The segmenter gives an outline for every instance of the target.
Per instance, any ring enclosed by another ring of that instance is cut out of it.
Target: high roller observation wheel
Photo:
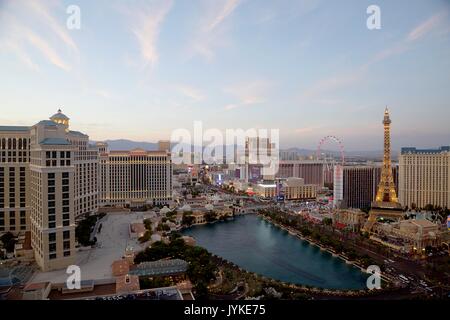
[[[331,135],[330,135],[323,137],[320,141],[316,152],[316,156],[319,161],[322,153],[322,148],[324,144],[328,141],[332,141],[338,144],[340,155],[341,161],[340,165],[344,166],[345,160],[344,146],[340,139],[335,136]],[[325,162],[327,161],[325,158]],[[327,162],[327,166],[328,168],[328,164]]]

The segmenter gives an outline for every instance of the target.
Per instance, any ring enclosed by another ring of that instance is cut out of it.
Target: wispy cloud
[[[373,65],[396,55],[401,54],[409,50],[413,43],[423,39],[440,25],[448,15],[448,12],[444,11],[434,15],[411,30],[405,37],[395,44],[374,54],[366,63],[359,66],[354,69],[344,73],[330,76],[319,81],[302,92],[300,97],[300,101],[305,102],[317,102],[324,99],[329,101],[329,99],[322,96],[334,90],[350,86],[362,80],[369,69]]]
[[[8,33],[2,33],[0,40],[0,46],[5,48],[14,53],[25,65],[38,72],[41,68],[30,54],[30,49],[36,49],[50,63],[66,71],[71,71],[71,66],[67,55],[63,56],[60,52],[60,46],[56,45],[49,40],[55,34],[62,42],[66,48],[70,48],[74,52],[78,53],[78,49],[75,43],[64,28],[56,20],[52,14],[53,7],[51,2],[46,4],[40,2],[19,0],[17,1],[7,1],[0,15],[0,19],[4,24],[8,26]],[[41,36],[39,30],[52,30],[45,38]]]
[[[67,46],[76,51],[78,51],[78,47],[70,36],[66,28],[65,24],[62,24],[55,19],[55,17],[50,14],[49,8],[45,6],[42,2],[36,1],[25,1],[37,16],[49,26],[52,30]]]
[[[154,66],[157,62],[159,58],[159,54],[157,48],[157,42],[161,27],[165,19],[173,4],[173,0],[168,0],[164,1],[157,1],[136,6],[130,13],[130,19],[133,19],[131,29],[137,40],[140,48],[140,52],[145,66],[149,65]]]
[[[287,0],[278,0],[276,1],[270,1],[266,3],[262,4],[258,3],[255,7],[256,24],[268,23],[274,20],[281,20],[286,21],[303,17],[309,14],[315,10],[321,4],[321,0],[299,0],[295,1]]]
[[[229,94],[233,96],[237,101],[236,101],[225,106],[225,110],[232,110],[238,108],[252,105],[259,104],[266,102],[266,97],[267,91],[270,86],[269,82],[258,80],[260,81],[256,81],[247,83],[242,83],[238,85],[230,87],[224,89],[224,92]]]
[[[207,28],[210,31],[214,29],[219,25],[236,9],[239,4],[241,0],[227,0],[221,9]]]
[[[394,45],[383,50],[378,53],[368,62],[367,67],[371,65],[386,59],[392,56],[400,54],[405,52],[410,49],[412,44],[421,40],[438,28],[448,15],[448,11],[443,11],[432,16],[411,30],[404,38]]]
[[[243,0],[215,0],[207,3],[210,6],[205,15],[205,17],[200,23],[199,27],[194,36],[191,45],[191,49],[194,55],[198,54],[211,61],[215,55],[215,50],[219,47],[223,46],[226,38],[226,30],[222,27]]]
[[[410,42],[412,41],[416,41],[424,37],[437,27],[438,27],[440,23],[444,21],[448,15],[448,12],[444,11],[434,15],[422,23],[411,31],[408,35],[406,39],[406,41]]]
[[[201,101],[205,99],[205,95],[199,90],[198,89],[191,86],[185,85],[178,85],[177,88],[179,92],[195,101]]]

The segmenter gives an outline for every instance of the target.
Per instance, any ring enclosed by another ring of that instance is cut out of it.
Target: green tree
[[[217,213],[211,210],[209,211],[205,214],[205,220],[208,222],[212,222],[217,220]]]
[[[147,230],[151,230],[152,228],[152,223],[150,219],[146,219],[142,222],[144,222],[145,227]]]
[[[324,222],[322,223],[328,226],[331,226],[332,224],[332,219],[330,218],[324,218],[322,222]]]
[[[152,232],[150,230],[146,230],[143,236],[139,238],[139,241],[142,243],[149,241],[151,238]]]
[[[0,237],[1,242],[2,240],[3,246],[7,252],[12,252],[14,251],[14,247],[17,241],[16,240],[14,236],[11,232],[7,232]]]
[[[182,221],[182,225],[189,226],[191,226],[193,223],[195,218],[190,214],[188,212],[184,212],[186,213],[183,213]]]

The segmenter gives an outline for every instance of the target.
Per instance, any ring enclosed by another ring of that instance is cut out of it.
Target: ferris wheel
[[[328,135],[321,139],[318,146],[316,153],[317,160],[323,160],[327,170],[333,169],[335,165],[339,165],[343,166],[345,162],[344,146],[340,139],[332,135]],[[338,155],[334,154],[328,150],[324,150],[324,146],[329,142],[333,142],[332,143],[338,146]]]

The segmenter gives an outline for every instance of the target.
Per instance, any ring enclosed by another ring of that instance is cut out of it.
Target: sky
[[[127,139],[138,141],[153,141],[170,138],[172,131],[181,127],[192,131],[194,121],[202,121],[203,128],[234,129],[264,128],[280,130],[280,147],[316,148],[322,137],[332,134],[342,140],[346,150],[381,150],[383,144],[382,119],[385,106],[391,111],[393,150],[404,146],[433,147],[450,144],[450,0],[344,0],[340,1],[314,0],[204,0],[126,1],[103,0],[89,1],[56,1],[0,0],[0,125],[31,125],[52,115],[59,107],[71,120],[71,129],[85,132],[92,140]],[[366,22],[370,15],[366,10],[371,4],[380,7],[381,29],[368,30]],[[66,11],[71,4],[80,8],[80,29],[69,29],[66,22],[70,15]]]

